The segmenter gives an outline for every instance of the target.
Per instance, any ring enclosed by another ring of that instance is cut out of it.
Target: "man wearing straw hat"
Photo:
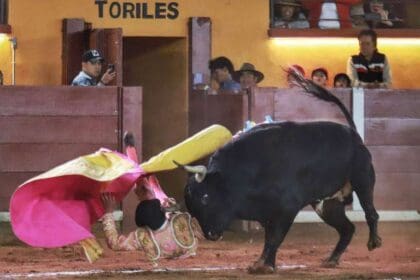
[[[254,65],[246,62],[241,66],[240,70],[236,71],[235,71],[233,76],[234,80],[240,83],[241,87],[242,90],[246,90],[258,86],[256,85],[264,79],[264,74],[256,69]]]
[[[280,28],[297,28],[295,29],[304,28],[309,28],[309,23],[306,19],[305,15],[301,11],[302,5],[300,1],[294,0],[274,0],[274,18],[273,27]]]

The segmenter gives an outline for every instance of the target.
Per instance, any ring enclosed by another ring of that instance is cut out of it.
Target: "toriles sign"
[[[150,19],[169,19],[173,20],[179,17],[179,12],[178,8],[179,4],[176,2],[156,2],[152,3],[138,2],[135,3],[131,2],[120,2],[114,1],[109,3],[108,0],[95,0],[95,4],[98,9],[98,17],[101,18],[108,17],[115,18],[127,18]]]

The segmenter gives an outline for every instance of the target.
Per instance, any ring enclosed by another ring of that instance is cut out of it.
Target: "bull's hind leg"
[[[374,169],[371,163],[371,158],[368,151],[364,146],[358,152],[353,163],[353,168],[350,180],[352,186],[358,197],[365,214],[366,219],[369,227],[369,240],[367,246],[369,250],[372,250],[378,248],[382,245],[382,241],[378,234],[378,222],[379,216],[374,206],[373,199],[373,195],[375,180],[375,174]]]
[[[339,240],[334,250],[328,259],[324,260],[323,266],[328,267],[334,267],[338,265],[340,257],[345,250],[349,244],[355,231],[355,227],[347,217],[345,214],[345,207],[344,203],[336,199],[329,199],[331,200],[326,200],[316,205],[314,203],[312,206],[316,211],[321,218],[329,225],[335,228],[339,234]]]

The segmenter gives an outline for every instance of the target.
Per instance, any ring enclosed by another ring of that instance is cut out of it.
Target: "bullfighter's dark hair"
[[[376,48],[377,44],[377,33],[372,29],[363,29],[365,30],[361,30],[358,35],[358,37],[359,41],[361,37],[364,36],[369,36],[371,37],[373,42]]]
[[[135,215],[135,219],[136,225],[140,227],[147,226],[152,230],[156,230],[160,228],[164,223],[166,219],[165,212],[161,209],[161,205],[159,199],[153,199],[149,200],[145,200],[139,203],[136,209]]]
[[[134,147],[135,145],[134,135],[130,132],[125,132],[123,139],[124,139],[124,145],[127,147]]]
[[[234,67],[232,62],[226,57],[222,56],[213,59],[209,61],[209,68],[211,72],[213,72],[217,69],[222,69],[226,67],[230,74],[233,75],[234,71]]]

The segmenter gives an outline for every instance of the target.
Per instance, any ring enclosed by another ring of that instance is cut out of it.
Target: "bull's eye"
[[[202,198],[201,197],[201,202],[203,205],[207,205],[208,203],[209,198],[208,194],[204,194]]]
[[[186,188],[186,192],[187,196],[191,197],[192,193],[191,195],[191,187],[187,185],[185,188]]]

